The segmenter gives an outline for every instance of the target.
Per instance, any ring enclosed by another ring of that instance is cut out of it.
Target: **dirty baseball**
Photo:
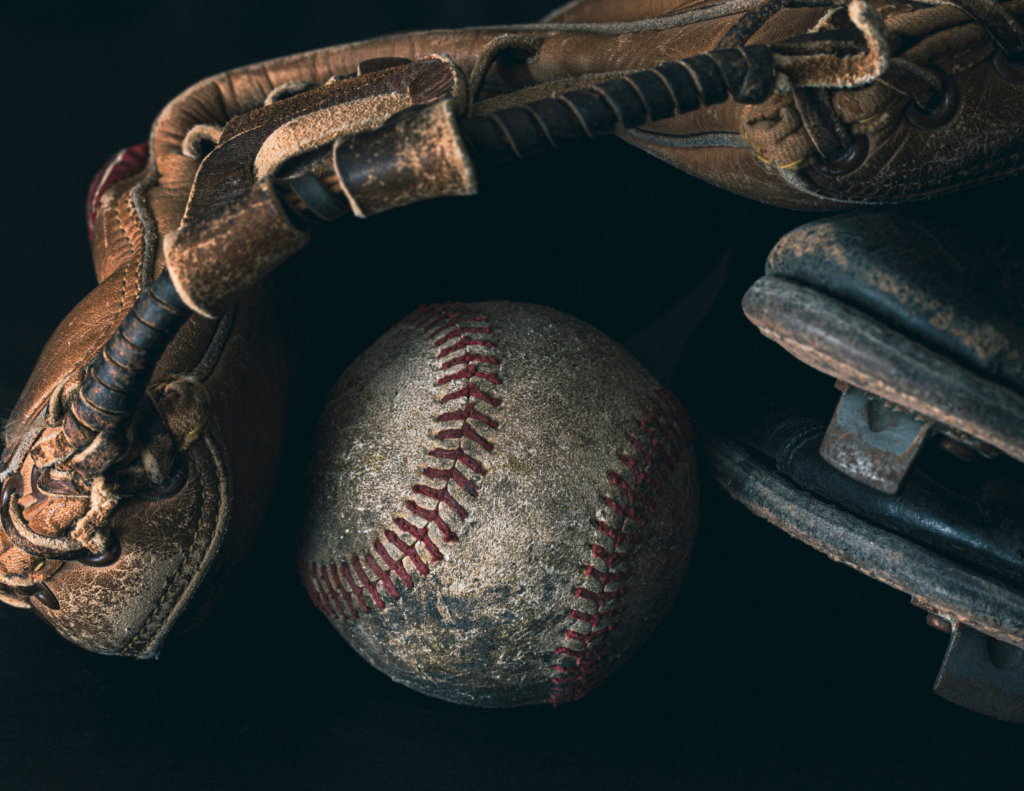
[[[586,695],[629,657],[667,612],[685,573],[697,520],[698,490],[691,429],[685,409],[625,349],[589,325],[549,308],[504,302],[424,306],[398,323],[352,364],[333,389],[320,424],[300,556],[302,578],[315,604],[362,657],[397,682],[448,701],[491,707],[568,702]]]

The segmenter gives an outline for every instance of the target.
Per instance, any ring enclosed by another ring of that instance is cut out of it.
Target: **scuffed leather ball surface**
[[[449,701],[491,707],[574,700],[596,686],[640,645],[671,605],[689,560],[697,518],[698,492],[692,436],[686,411],[625,349],[589,325],[552,309],[513,302],[425,306],[393,327],[349,367],[333,389],[321,421],[300,554],[300,571],[312,599],[354,649],[376,668],[408,687]]]

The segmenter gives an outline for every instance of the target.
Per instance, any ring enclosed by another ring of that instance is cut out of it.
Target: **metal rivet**
[[[31,596],[49,609],[59,610],[59,605],[58,601],[48,586],[41,582],[38,582],[34,584],[35,591]]]
[[[996,47],[992,57],[993,65],[998,74],[1009,82],[1016,84],[1024,84],[1024,63],[1018,62],[1007,57],[1002,50]]]
[[[815,161],[811,167],[816,171],[828,177],[834,177],[846,175],[857,169],[866,160],[869,149],[868,138],[864,135],[855,135],[846,151],[833,161],[822,158]]]
[[[106,551],[99,554],[80,558],[78,562],[87,566],[94,567],[103,567],[113,565],[120,558],[121,552],[121,545],[116,535],[110,533],[110,544]]]
[[[912,101],[907,105],[904,114],[909,124],[926,131],[930,131],[940,128],[949,122],[956,113],[958,105],[958,95],[954,81],[947,75],[942,72],[942,94],[935,106],[929,109],[921,107]]]

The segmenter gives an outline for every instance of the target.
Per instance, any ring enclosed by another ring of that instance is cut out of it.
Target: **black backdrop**
[[[311,606],[294,573],[294,529],[300,517],[304,445],[326,384],[383,330],[422,301],[508,299],[552,304],[623,340],[680,299],[734,241],[741,271],[729,291],[724,326],[748,332],[735,302],[779,234],[811,218],[723,194],[613,139],[483,174],[480,197],[417,206],[364,222],[348,220],[318,229],[314,243],[294,264],[289,287],[332,315],[324,374],[307,388],[308,405],[295,419],[278,494],[252,568],[203,628],[171,641],[159,661],[138,662],[88,655],[60,639],[29,613],[0,608],[0,791],[29,788],[592,788],[1020,788],[1024,731],[955,708],[929,691],[946,642],[901,595],[825,558],[754,517],[705,482],[701,531],[691,570],[672,612],[640,652],[594,694],[568,706],[489,711],[448,705],[397,686],[362,662]],[[402,29],[529,21],[549,10],[543,0],[378,0],[371,2],[179,0],[174,3],[20,4],[6,9],[1,106],[0,309],[5,333],[0,395],[9,410],[49,332],[94,283],[83,223],[84,192],[95,171],[115,149],[145,139],[151,120],[170,97],[210,73],[248,62]],[[680,393],[757,385],[725,353],[711,366],[683,365],[673,381]],[[442,274],[454,262],[463,274],[456,283]]]

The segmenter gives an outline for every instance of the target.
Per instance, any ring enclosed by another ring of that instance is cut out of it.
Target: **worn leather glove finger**
[[[95,652],[147,658],[157,654],[170,630],[207,576],[222,577],[244,553],[267,505],[276,473],[290,374],[274,301],[258,284],[261,249],[246,248],[212,262],[213,272],[189,272],[215,283],[233,261],[243,268],[241,285],[211,318],[195,314],[180,298],[166,270],[163,242],[178,230],[192,189],[175,175],[199,162],[189,154],[202,143],[193,117],[164,113],[156,127],[162,135],[177,129],[186,153],[143,144],[122,151],[99,173],[89,194],[88,219],[99,286],[72,311],[49,341],[6,427],[0,514],[0,599],[15,606],[31,607],[66,638]],[[327,99],[313,109],[328,109],[334,135],[348,123],[375,125],[412,102],[452,92],[456,70],[436,60],[401,71],[389,90],[326,89]],[[294,225],[267,181],[262,191],[242,190],[253,211],[239,213],[230,228],[245,244],[247,223],[259,223],[265,242],[268,222],[283,241],[275,254],[294,252],[307,239],[306,229]],[[287,91],[269,92],[246,120],[276,118],[278,128],[303,115],[285,102]],[[291,138],[279,133],[275,143],[286,150],[316,125],[315,120]],[[358,89],[379,81],[370,72],[350,82]],[[214,180],[224,190],[232,185],[229,175]],[[243,166],[254,167],[254,157],[248,154]]]
[[[30,607],[66,638],[94,652],[152,658],[206,575],[221,576],[242,554],[267,504],[281,442],[288,374],[277,311],[262,289],[253,289],[221,320],[189,317],[161,357],[141,366],[137,396],[126,421],[111,430],[69,433],[84,444],[76,448],[66,441],[90,362],[107,358],[103,348],[112,342],[121,356],[135,349],[153,316],[138,307],[160,265],[157,259],[159,235],[172,219],[153,211],[159,178],[142,147],[122,153],[102,174],[89,202],[97,230],[93,248],[100,284],[73,310],[50,339],[5,429],[0,544],[0,598],[14,606]],[[113,367],[131,379],[132,370]],[[171,315],[184,320],[180,306]]]
[[[972,0],[883,16],[869,0],[807,8],[774,0],[757,4],[737,2],[638,20],[608,23],[547,22],[536,25],[407,34],[320,51],[226,73],[198,85],[175,100],[154,127],[154,144],[167,160],[168,180],[189,184],[191,194],[182,229],[166,241],[170,277],[188,306],[213,316],[304,242],[274,198],[279,193],[296,212],[310,219],[331,219],[349,210],[361,217],[426,198],[475,192],[475,166],[541,153],[579,138],[616,133],[678,166],[741,193],[782,206],[823,210],[853,203],[895,201],[922,197],[1013,172],[1021,142],[1016,124],[1003,123],[991,110],[990,93],[1013,115],[1024,97],[1015,80],[1013,61],[1024,45],[1014,3]],[[384,125],[394,112],[447,95],[446,111]],[[969,70],[946,62],[967,41],[992,57],[990,67],[974,60]],[[246,104],[297,93],[279,104],[280,112],[246,111]],[[393,65],[427,48],[446,53],[409,66]],[[346,90],[360,110],[340,114],[331,106]],[[202,137],[218,144],[197,169]],[[332,89],[327,73],[350,71],[354,75]],[[183,117],[194,124],[185,136],[167,120]],[[586,17],[588,4],[580,2],[561,15]],[[252,233],[236,231],[244,217]],[[598,16],[612,8],[600,3]]]
[[[852,204],[904,201],[950,191],[1018,171],[1023,132],[1015,121],[1024,107],[1024,73],[1018,63],[1024,39],[1018,18],[1024,11],[1024,1],[966,0],[922,7],[867,3],[842,4],[736,0],[682,10],[668,0],[637,5],[619,2],[577,3],[538,24],[401,34],[285,58],[224,73],[189,89],[169,106],[162,119],[187,116],[204,124],[222,125],[259,103],[272,90],[288,83],[322,84],[333,75],[354,73],[362,60],[384,57],[418,58],[424,52],[447,53],[469,78],[470,116],[489,115],[621,77],[633,86],[603,93],[603,102],[621,111],[617,133],[629,142],[690,173],[731,190],[768,203],[800,209],[829,210]],[[758,44],[771,47],[774,70],[770,94],[752,103],[734,100],[720,80],[706,81],[708,62],[689,67],[702,109],[663,117],[629,118],[659,90],[646,76],[642,85],[628,74],[664,63]],[[157,121],[153,143],[169,155],[182,146],[182,129]],[[195,162],[182,160],[168,171],[169,180],[188,190],[195,176]]]
[[[556,80],[585,68],[593,72],[653,65],[657,61],[742,45],[765,44],[773,47],[777,69],[788,75],[765,103],[746,107],[730,101],[702,112],[648,124],[621,137],[692,174],[730,190],[771,204],[818,211],[853,204],[886,203],[929,196],[981,183],[1019,170],[1022,139],[1018,123],[1024,97],[1024,70],[1021,65],[1023,3],[988,0],[956,0],[951,3],[904,4],[872,3],[883,18],[888,51],[877,76],[862,81],[849,72],[836,85],[823,77],[840,75],[820,57],[828,49],[848,61],[839,44],[823,45],[826,37],[838,33],[851,43],[859,38],[851,29],[855,10],[839,3],[744,0],[680,5],[669,0],[629,4],[620,0],[579,0],[558,9],[544,21],[566,29],[550,35],[540,53],[527,63],[507,66],[501,74],[509,82]]]

